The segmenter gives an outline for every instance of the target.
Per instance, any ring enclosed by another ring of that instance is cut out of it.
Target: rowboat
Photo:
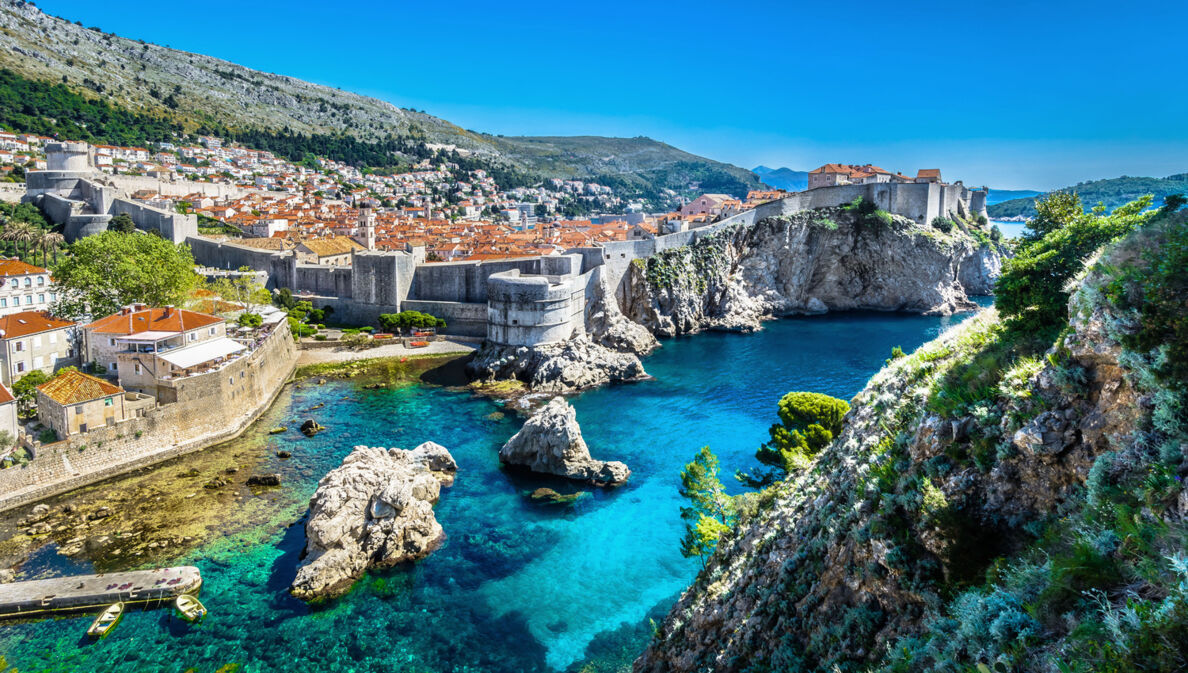
[[[288,428],[284,426],[277,426],[269,429],[269,434],[279,434],[285,432]]]
[[[108,607],[96,617],[92,624],[87,631],[87,635],[92,638],[102,638],[108,635],[115,627],[123,616],[124,608],[124,602],[118,602]]]
[[[206,616],[207,610],[197,598],[188,594],[179,595],[175,602],[175,606],[183,618],[192,623],[200,621]]]

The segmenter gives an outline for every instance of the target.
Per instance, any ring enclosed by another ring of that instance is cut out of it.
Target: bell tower
[[[376,216],[374,211],[370,204],[364,202],[359,209],[358,222],[358,227],[359,231],[355,238],[360,244],[365,246],[369,250],[374,250],[376,245]]]

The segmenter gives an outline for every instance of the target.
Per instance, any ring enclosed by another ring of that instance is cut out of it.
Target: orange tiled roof
[[[15,399],[10,390],[6,387],[0,384],[0,404],[4,404],[9,403],[14,401]]]
[[[73,369],[64,371],[51,380],[39,386],[38,390],[42,392],[52,400],[62,405],[76,404],[105,397],[124,392],[122,388],[106,381]]]
[[[76,324],[72,321],[54,318],[44,311],[26,311],[0,317],[0,331],[5,339],[21,337],[70,326]]]
[[[138,310],[123,309],[119,312],[88,324],[85,328],[95,333],[127,335],[148,331],[182,332],[222,322],[222,318],[189,310],[174,308],[145,308]]]
[[[355,250],[363,250],[364,247],[352,239],[342,236],[334,236],[336,237],[321,239],[307,239],[300,242],[303,246],[319,257],[323,257],[335,255],[347,254]]]
[[[16,259],[0,259],[0,276],[8,276],[47,273],[47,269],[35,266]]]

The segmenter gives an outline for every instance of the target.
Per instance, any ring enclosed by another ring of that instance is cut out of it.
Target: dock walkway
[[[149,608],[172,602],[180,594],[196,594],[203,584],[199,568],[190,566],[164,568],[92,575],[84,575],[0,584],[0,618],[43,616],[49,613],[61,613],[99,610],[117,602]]]

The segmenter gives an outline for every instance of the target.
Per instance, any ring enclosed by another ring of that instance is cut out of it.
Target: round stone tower
[[[91,170],[90,147],[86,142],[50,142],[45,145],[47,160],[47,169],[51,171],[86,172]]]

